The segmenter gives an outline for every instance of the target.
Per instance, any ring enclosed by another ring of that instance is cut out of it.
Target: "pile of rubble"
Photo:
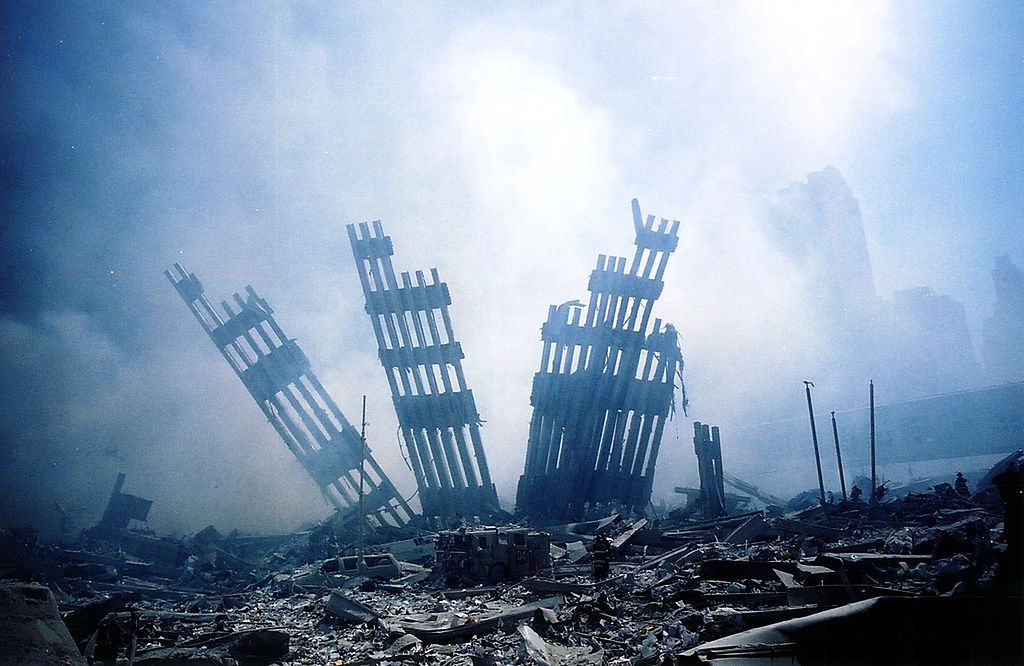
[[[889,493],[884,501],[823,504],[785,513],[772,507],[701,522],[678,514],[657,518],[616,515],[584,523],[544,526],[465,527],[376,545],[360,556],[336,545],[331,557],[321,557],[324,549],[349,540],[343,530],[326,539],[323,530],[280,537],[223,537],[211,528],[182,541],[88,534],[74,547],[39,544],[29,532],[5,532],[0,535],[0,656],[9,663],[248,664],[514,664],[857,663],[880,660],[923,663],[1019,663],[1024,656],[1021,552],[1022,476],[1019,454],[981,481],[974,495],[946,483],[908,494]]]

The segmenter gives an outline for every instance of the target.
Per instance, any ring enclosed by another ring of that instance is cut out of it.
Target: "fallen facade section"
[[[282,439],[314,480],[327,500],[340,511],[354,514],[359,504],[360,491],[364,488],[363,505],[370,524],[401,526],[412,520],[413,512],[365,446],[358,431],[349,423],[310,367],[310,362],[294,339],[289,339],[273,317],[273,309],[250,287],[246,288],[246,298],[234,293],[236,309],[226,301],[222,301],[223,317],[211,306],[197,277],[177,263],[165,274]],[[365,453],[365,465],[360,464]]]
[[[415,281],[407,271],[397,277],[391,261],[394,246],[378,220],[369,224],[348,225],[347,230],[378,347],[379,357],[387,376],[397,417],[418,486],[423,513],[427,516],[486,516],[498,509],[498,500],[487,464],[480,431],[480,417],[462,366],[463,349],[455,338],[449,309],[451,300],[447,284],[441,282],[435,267],[428,281],[422,271],[415,271]]]
[[[517,512],[534,517],[576,519],[606,504],[642,511],[650,501],[655,465],[665,425],[673,406],[676,376],[681,373],[683,362],[674,327],[656,318],[651,326],[652,306],[663,290],[663,277],[669,255],[677,248],[679,221],[662,220],[656,228],[654,215],[643,219],[637,200],[632,201],[637,247],[627,272],[626,258],[600,256],[589,280],[590,301],[585,308],[578,301],[552,307],[542,329],[543,349],[539,373],[535,374],[531,399],[533,408],[526,462],[517,493]]]

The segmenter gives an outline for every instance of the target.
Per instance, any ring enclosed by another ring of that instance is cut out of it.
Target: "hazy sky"
[[[758,359],[754,338],[810,345],[814,331],[803,330],[793,266],[766,240],[761,220],[775,192],[830,163],[840,169],[860,202],[879,294],[926,284],[965,303],[976,343],[993,298],[989,272],[998,253],[1024,263],[1024,80],[1024,7],[1012,2],[459,3],[22,3],[0,6],[0,173],[2,229],[0,467],[3,522],[44,515],[55,498],[86,523],[96,520],[117,469],[129,473],[125,490],[156,499],[150,522],[159,529],[285,529],[328,513],[327,506],[160,273],[175,260],[197,273],[215,303],[250,283],[268,300],[352,422],[363,393],[369,394],[370,444],[398,486],[410,493],[414,485],[395,448],[395,420],[344,230],[344,224],[380,218],[395,242],[397,269],[437,267],[453,292],[455,325],[467,355],[465,367],[485,423],[485,443],[501,496],[511,498],[525,453],[530,381],[539,359],[539,327],[550,304],[582,297],[597,253],[626,254],[633,242],[629,200],[636,196],[645,212],[683,222],[657,313],[681,331],[693,419],[728,421],[728,396],[759,390],[765,368],[786,358]],[[681,418],[667,430],[663,451],[688,453],[689,422]],[[667,486],[690,471],[662,465],[658,482]]]

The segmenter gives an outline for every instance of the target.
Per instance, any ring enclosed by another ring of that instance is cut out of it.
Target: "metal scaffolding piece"
[[[462,365],[464,355],[460,343],[455,339],[448,307],[452,302],[447,285],[440,281],[437,270],[432,268],[429,282],[422,271],[415,271],[415,281],[407,271],[400,274],[400,285],[392,264],[393,244],[378,220],[371,227],[366,223],[346,226],[378,347],[379,358],[386,372],[399,424],[418,486],[424,515],[435,516],[485,516],[499,508],[496,491],[491,480],[481,439],[480,421],[472,391],[468,388]]]
[[[362,444],[359,433],[347,420],[312,370],[308,359],[293,339],[289,339],[273,317],[273,310],[250,286],[246,286],[246,298],[234,293],[235,308],[226,301],[222,301],[223,317],[210,304],[197,277],[176,263],[165,274],[282,439],[314,480],[327,500],[340,511],[354,516],[358,509],[360,493],[360,467]],[[412,519],[413,512],[367,449],[366,463],[362,479],[368,490],[364,498],[368,521],[374,525],[403,526]]]
[[[541,335],[543,345],[540,369],[534,378],[531,402],[533,408],[525,467],[517,491],[517,512],[535,517],[576,519],[605,504],[642,511],[650,501],[655,465],[666,421],[673,407],[675,380],[681,374],[683,362],[675,329],[657,319],[649,326],[654,301],[661,295],[668,256],[677,248],[679,222],[662,219],[656,229],[654,216],[642,217],[638,201],[632,200],[636,250],[627,272],[626,258],[600,256],[589,280],[590,301],[586,309],[578,300],[551,307]]]

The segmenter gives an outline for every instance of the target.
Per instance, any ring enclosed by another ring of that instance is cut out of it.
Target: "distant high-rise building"
[[[984,322],[982,355],[987,377],[990,381],[1007,382],[1024,380],[1024,272],[1012,262],[1009,256],[1005,255],[996,258],[992,274],[995,293],[995,299],[992,316]]]
[[[812,292],[816,296],[822,310],[842,313],[846,311],[858,317],[875,308],[877,299],[871,263],[858,201],[840,172],[834,166],[828,166],[820,171],[809,173],[806,182],[796,182],[780,191],[771,217],[773,234],[776,242],[792,260],[805,270]]]
[[[770,216],[770,233],[777,245],[803,273],[803,285],[809,310],[803,324],[813,326],[818,335],[817,357],[807,362],[801,373],[818,379],[828,399],[859,400],[868,379],[877,379],[890,399],[908,399],[978,386],[979,374],[963,305],[948,296],[935,294],[929,286],[895,292],[890,302],[878,297],[858,200],[837,168],[829,166],[780,191]]]
[[[964,306],[948,295],[938,295],[928,286],[894,292],[889,316],[886,321],[884,343],[886,352],[891,355],[890,367],[893,372],[893,381],[898,383],[897,395],[908,399],[976,387],[978,383],[978,372]]]
[[[862,386],[881,364],[876,361],[882,303],[877,295],[859,204],[841,173],[833,165],[809,174],[805,182],[795,182],[779,192],[769,216],[769,235],[804,277],[802,283],[794,285],[807,309],[796,326],[810,327],[814,346],[796,351],[804,360],[793,376],[779,378],[791,384],[811,377],[822,384],[823,397],[827,400],[853,401],[862,393]],[[794,393],[785,413],[799,408],[799,393]]]

